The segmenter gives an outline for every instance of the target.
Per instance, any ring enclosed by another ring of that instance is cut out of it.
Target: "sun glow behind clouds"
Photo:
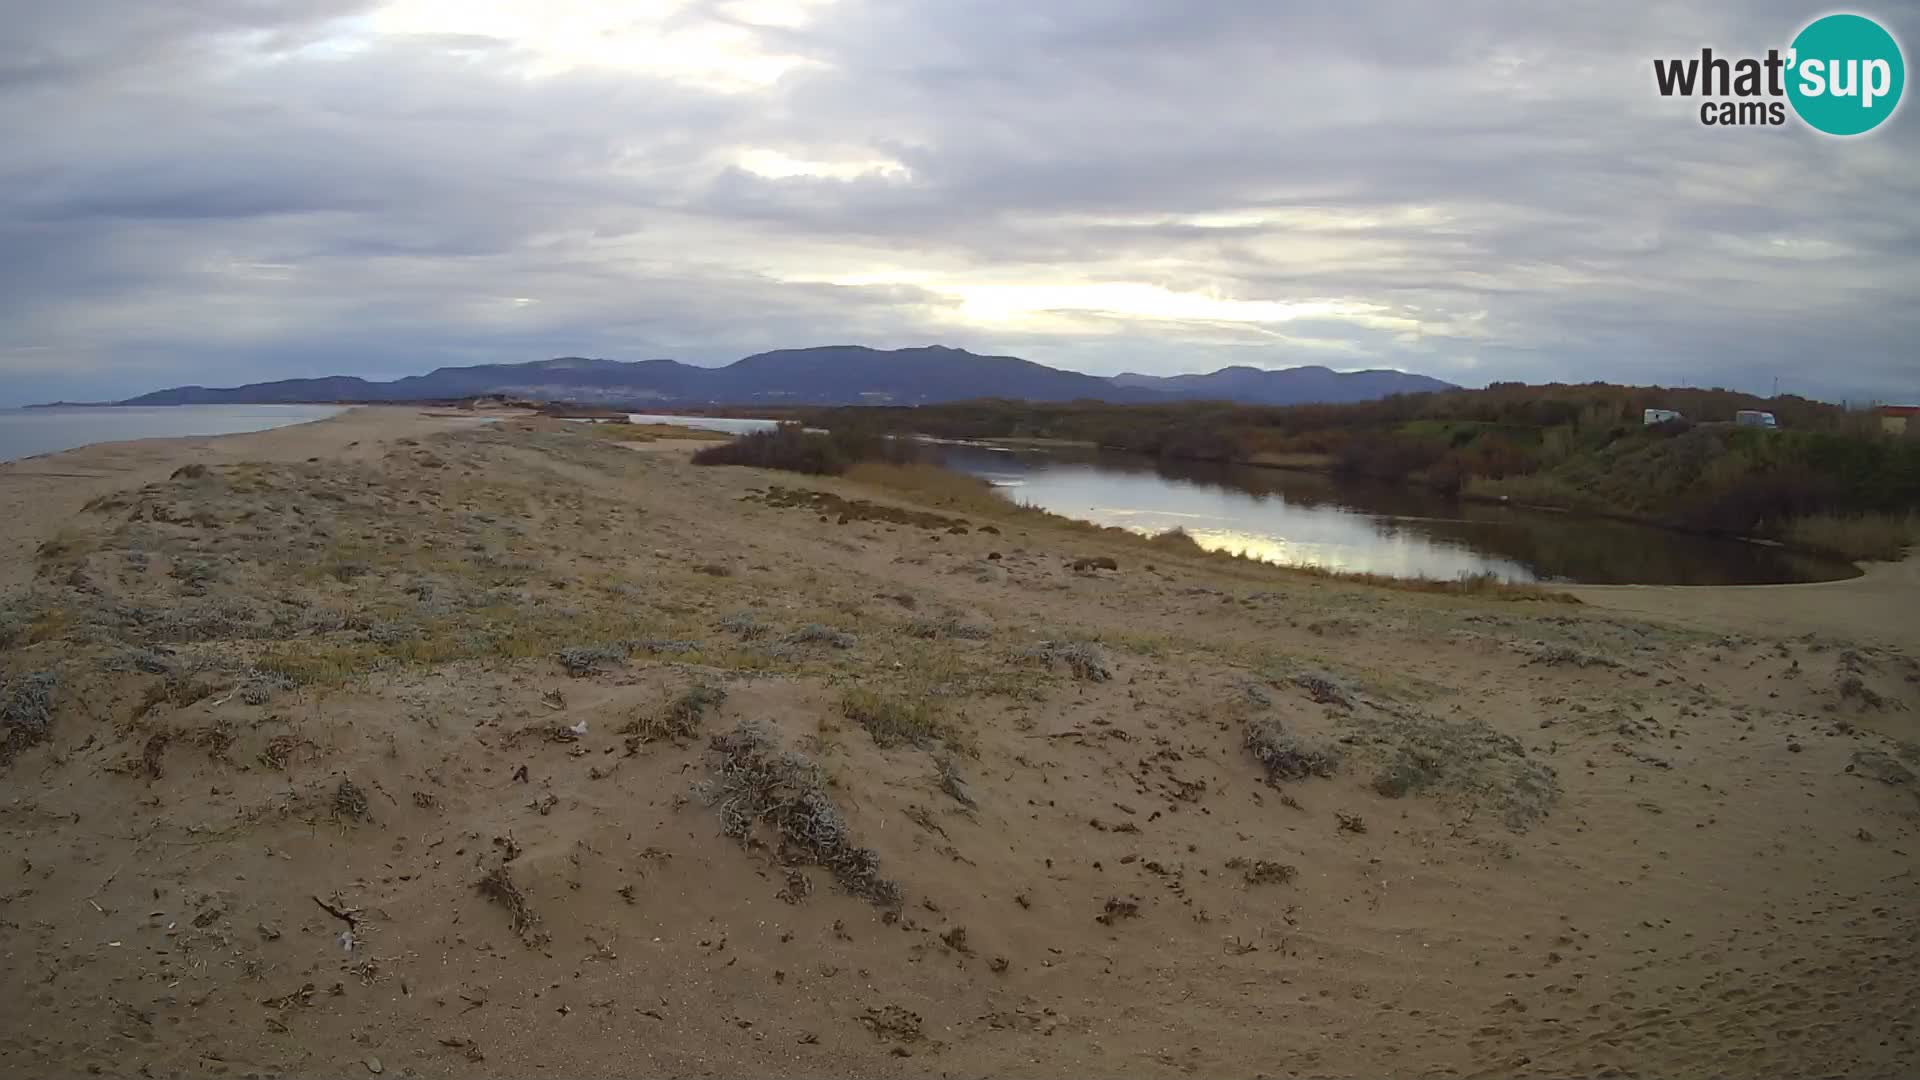
[[[946,302],[934,314],[951,322],[988,329],[1045,332],[1053,330],[1089,330],[1088,319],[1187,326],[1197,332],[1206,328],[1239,328],[1237,332],[1260,334],[1305,348],[1352,351],[1351,342],[1283,335],[1277,329],[1287,323],[1344,324],[1410,341],[1426,335],[1462,338],[1479,336],[1478,323],[1485,313],[1443,314],[1401,309],[1357,299],[1317,298],[1294,300],[1239,299],[1208,292],[1180,291],[1151,283],[1118,281],[1076,282],[979,282],[919,269],[892,267],[853,272],[793,276],[785,280],[860,288],[896,286],[914,288]]]
[[[595,0],[393,0],[372,14],[367,25],[380,35],[464,35],[501,40],[527,56],[526,75],[539,78],[584,68],[634,71],[726,93],[765,88],[790,71],[818,63],[802,56],[766,48],[756,27],[790,28],[803,25],[821,0],[762,0],[724,5],[719,19],[705,14],[702,5],[684,0],[627,0],[618,4]]]
[[[1300,319],[1328,319],[1388,325],[1388,329],[1412,329],[1418,324],[1393,318],[1376,305],[1336,300],[1279,301],[1243,300],[1195,292],[1179,292],[1153,284],[1122,282],[1062,284],[975,284],[935,287],[959,299],[963,315],[981,322],[1009,322],[1034,314],[1077,312],[1175,322],[1285,323]]]
[[[798,158],[777,150],[755,148],[741,152],[736,160],[740,167],[763,178],[774,179],[806,178],[851,180],[866,176],[876,176],[891,180],[911,179],[911,171],[899,162],[881,159],[830,161]]]

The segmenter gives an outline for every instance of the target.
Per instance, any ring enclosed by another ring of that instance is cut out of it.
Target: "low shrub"
[[[859,462],[876,462],[900,465],[915,463],[919,457],[917,444],[910,440],[854,430],[809,431],[798,425],[784,424],[774,429],[756,432],[697,451],[691,460],[698,465],[740,465],[819,475],[840,475]]]
[[[718,809],[724,834],[746,845],[754,841],[757,828],[763,824],[773,831],[782,861],[790,864],[803,860],[825,867],[847,891],[878,905],[897,906],[902,899],[899,884],[880,876],[877,854],[854,843],[844,816],[829,795],[827,777],[808,757],[794,751],[782,751],[764,724],[743,720],[732,732],[712,737],[710,763],[713,779],[699,788],[704,800]]]
[[[1245,746],[1266,771],[1269,782],[1332,776],[1339,766],[1338,752],[1328,747],[1310,745],[1289,733],[1276,719],[1261,717],[1248,720],[1246,725],[1244,739]]]
[[[0,693],[0,765],[8,764],[20,752],[44,740],[52,725],[52,693],[58,682],[58,676],[52,671],[41,671],[22,676],[9,682]]]
[[[1827,514],[1812,515],[1789,520],[1782,531],[1786,540],[1801,547],[1817,549],[1857,561],[1898,561],[1908,548],[1920,543],[1920,513],[1910,512],[1904,515],[1886,513],[1853,515]]]

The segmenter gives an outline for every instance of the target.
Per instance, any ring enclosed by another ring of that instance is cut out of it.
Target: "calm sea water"
[[[1208,550],[1223,549],[1278,563],[1393,576],[1451,579],[1463,574],[1493,573],[1504,580],[1604,584],[1760,584],[1844,578],[1858,573],[1851,565],[1736,540],[1697,536],[1646,526],[1455,500],[1414,489],[1351,484],[1326,475],[1284,470],[1165,461],[1133,455],[1081,450],[1009,450],[965,445],[939,447],[946,465],[987,478],[1007,497],[1063,515],[1151,535],[1179,526]]]
[[[217,435],[259,431],[326,418],[343,411],[343,407],[319,405],[194,405],[178,406],[33,409],[0,409],[0,462],[103,442],[150,438]]]

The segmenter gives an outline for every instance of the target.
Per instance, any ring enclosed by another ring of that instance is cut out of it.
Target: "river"
[[[1846,563],[1739,540],[1700,536],[1643,525],[1455,499],[1409,487],[1359,484],[1320,473],[1178,461],[1078,448],[1019,449],[943,444],[938,450],[946,465],[987,479],[1009,498],[1053,513],[1150,535],[1181,527],[1207,550],[1225,550],[1281,564],[1404,577],[1450,578],[1488,572],[1508,582],[1711,585],[1764,584],[1845,578],[1858,572]]]

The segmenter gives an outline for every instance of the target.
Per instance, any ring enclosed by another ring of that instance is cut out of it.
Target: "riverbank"
[[[1911,903],[1920,814],[1902,771],[1920,771],[1920,664],[1893,645],[1781,627],[1691,628],[1597,607],[1398,592],[1139,544],[1042,520],[1004,520],[912,501],[854,480],[690,464],[691,440],[623,444],[550,419],[464,425],[406,410],[357,412],[257,436],[90,448],[0,483],[30,496],[1,515],[0,714],[6,721],[0,836],[17,868],[0,901],[0,1072],[345,1074],[1226,1075],[1258,1063],[1274,1075],[1681,1075],[1739,1065],[1757,1075],[1899,1076],[1920,1051],[1920,915]]]
[[[1823,403],[1794,399],[1762,402],[1732,393],[1669,388],[1503,384],[1493,387],[1344,404],[1259,407],[1214,403],[1146,405],[980,401],[909,407],[863,407],[798,411],[794,415],[820,427],[919,432],[947,438],[997,439],[1011,436],[1078,439],[1163,460],[1329,469],[1365,481],[1410,484],[1442,493],[1464,492],[1719,536],[1758,536],[1852,559],[1894,559],[1920,536],[1920,441],[1888,438],[1869,419]],[[1642,421],[1647,402],[1683,403],[1688,420],[1649,426]],[[1774,410],[1780,428],[1743,427],[1730,422],[1736,408]]]
[[[1868,563],[1859,577],[1835,581],[1784,585],[1725,587],[1617,586],[1570,586],[1567,590],[1585,603],[1621,613],[1714,632],[1801,637],[1809,635],[1843,641],[1868,641],[1920,656],[1920,553],[1896,563]]]

